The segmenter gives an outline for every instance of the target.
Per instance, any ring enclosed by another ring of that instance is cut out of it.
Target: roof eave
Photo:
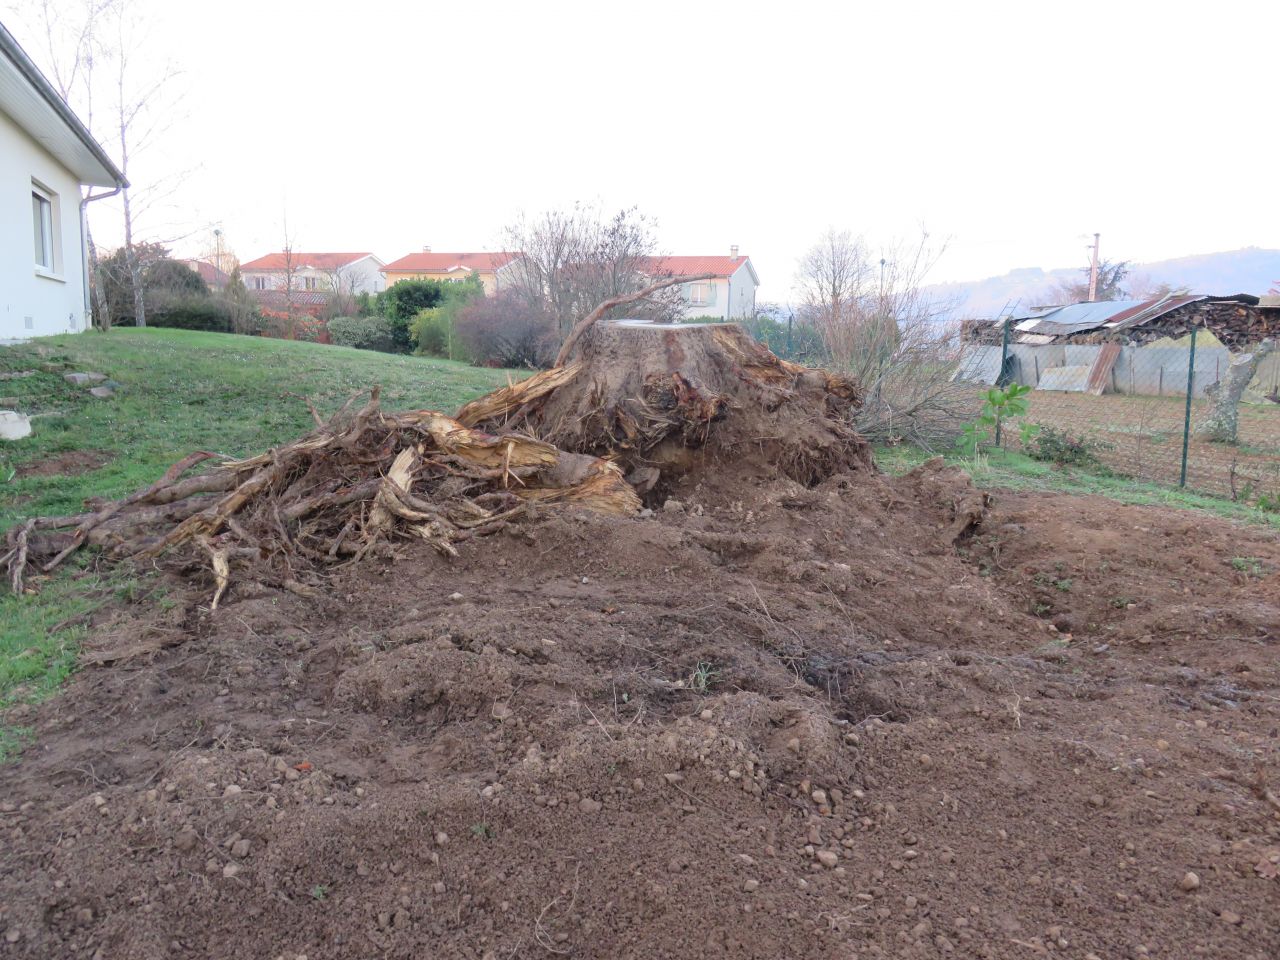
[[[75,135],[101,167],[106,176],[98,179],[107,182],[96,182],[92,177],[86,177],[79,171],[72,171],[84,183],[91,186],[126,188],[130,186],[128,180],[106,153],[98,142],[52,86],[8,30],[0,22],[0,50],[57,116]]]

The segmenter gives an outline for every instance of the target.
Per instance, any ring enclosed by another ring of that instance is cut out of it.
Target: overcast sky
[[[657,220],[665,253],[720,253],[737,243],[757,264],[763,300],[787,298],[797,258],[827,227],[848,228],[877,242],[916,233],[919,223],[950,243],[931,280],[974,279],[1022,266],[1060,267],[1084,262],[1085,235],[1102,232],[1104,256],[1141,261],[1248,246],[1280,247],[1280,95],[1271,51],[1280,43],[1280,5],[1273,2],[844,3],[660,2],[347,2],[131,0],[149,24],[134,61],[139,72],[158,70],[169,60],[183,72],[169,89],[184,94],[163,140],[137,158],[130,172],[139,189],[169,171],[182,171],[181,185],[142,228],[153,235],[179,236],[178,252],[196,253],[217,224],[242,261],[281,247],[285,211],[298,250],[372,250],[387,261],[431,244],[435,250],[495,249],[512,215],[588,200],[610,209],[634,205]],[[5,20],[39,63],[46,57],[20,7]],[[95,215],[95,231],[110,244],[120,235],[110,209]]]

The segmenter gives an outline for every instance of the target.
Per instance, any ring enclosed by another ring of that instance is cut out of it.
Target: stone
[[[1201,880],[1196,872],[1188,871],[1184,875],[1179,884],[1181,889],[1186,892],[1191,892],[1199,889],[1201,885]]]
[[[88,393],[96,399],[109,399],[115,397],[115,392],[110,387],[104,386],[97,386],[90,389]]]
[[[29,418],[25,415],[12,410],[0,410],[0,439],[7,440],[17,440],[29,436],[32,432]]]
[[[70,384],[77,386],[84,386],[100,383],[108,379],[106,375],[98,372],[72,372],[64,374],[64,380]]]
[[[602,808],[602,803],[591,798],[583,798],[579,804],[579,808],[583,813],[592,814],[598,813]]]
[[[836,867],[838,862],[838,854],[832,851],[823,850],[816,853],[816,858],[821,864],[829,869]]]

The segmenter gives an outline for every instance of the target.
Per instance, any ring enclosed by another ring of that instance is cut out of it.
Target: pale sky
[[[1273,2],[845,3],[659,2],[347,2],[131,0],[149,22],[149,34],[134,60],[142,72],[172,61],[183,73],[171,88],[184,93],[162,142],[137,158],[130,174],[139,189],[170,170],[184,171],[181,184],[141,232],[157,236],[189,235],[175,250],[196,254],[218,224],[242,261],[281,247],[285,211],[297,250],[370,250],[389,261],[429,244],[436,250],[496,249],[512,216],[587,200],[610,210],[633,204],[657,220],[666,253],[726,253],[732,243],[751,256],[762,279],[761,301],[787,299],[797,258],[827,227],[848,228],[875,241],[914,234],[921,222],[950,245],[930,280],[977,279],[1022,266],[1062,267],[1084,263],[1086,235],[1101,231],[1104,256],[1142,261],[1256,245],[1280,248],[1280,85],[1270,53],[1280,42],[1280,5]],[[4,20],[39,63],[45,52],[22,18],[34,0]],[[94,230],[107,244],[118,240],[117,216],[94,210]]]

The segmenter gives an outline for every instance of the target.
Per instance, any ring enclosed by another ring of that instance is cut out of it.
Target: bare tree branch
[[[679,276],[669,277],[637,291],[608,298],[599,304],[588,315],[578,322],[562,345],[552,367],[562,367],[568,361],[581,338],[597,321],[613,308],[642,300],[661,290],[683,283],[714,279],[715,273],[706,273],[689,276]]]

